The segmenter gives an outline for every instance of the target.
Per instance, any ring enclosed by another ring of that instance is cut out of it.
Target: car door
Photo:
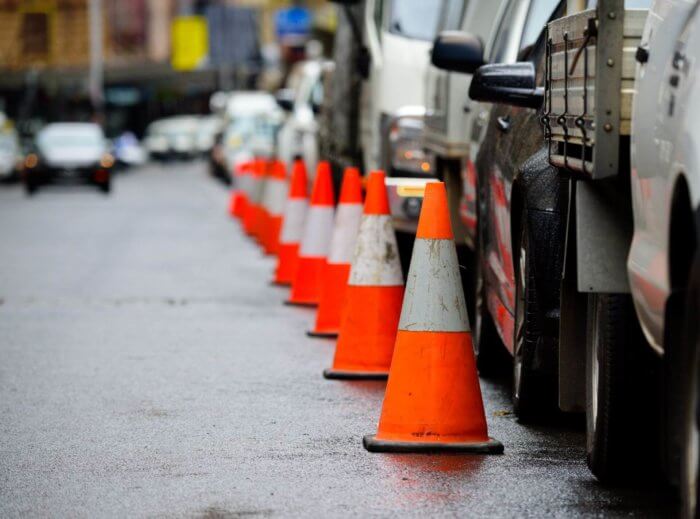
[[[486,303],[503,343],[512,353],[515,300],[515,277],[513,261],[511,223],[511,196],[513,181],[519,166],[542,146],[543,136],[538,110],[502,105],[494,105],[486,125],[486,133],[476,163],[479,206],[480,250],[486,294]],[[542,32],[546,23],[559,4],[559,0],[533,0],[529,2],[514,0],[508,4],[490,51],[489,63],[514,62],[516,57],[539,64],[544,54],[544,40]]]

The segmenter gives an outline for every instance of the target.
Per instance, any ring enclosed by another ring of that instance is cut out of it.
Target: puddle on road
[[[448,502],[460,500],[464,498],[463,492],[456,490],[462,487],[480,473],[489,456],[445,454],[441,455],[409,454],[385,454],[380,460],[378,467],[383,473],[383,480],[390,490],[405,503],[415,503],[427,501],[434,502]]]

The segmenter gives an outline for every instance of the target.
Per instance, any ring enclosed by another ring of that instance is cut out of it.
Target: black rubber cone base
[[[291,287],[291,283],[283,283],[273,280],[269,282],[269,286],[284,287],[286,288]]]
[[[288,301],[284,301],[284,305],[290,306],[294,306],[310,308],[314,308],[318,306],[318,304],[316,303],[304,302],[295,302],[287,300]]]
[[[363,446],[370,452],[405,453],[462,453],[485,454],[502,454],[504,450],[503,444],[496,440],[490,438],[488,442],[459,443],[416,442],[379,440],[373,435],[368,435],[363,438]]]
[[[388,373],[374,372],[355,372],[330,369],[325,369],[323,373],[324,378],[335,380],[386,380],[388,377]]]
[[[306,332],[307,336],[314,338],[334,339],[338,337],[338,333],[336,332],[318,332],[311,330],[310,330]]]

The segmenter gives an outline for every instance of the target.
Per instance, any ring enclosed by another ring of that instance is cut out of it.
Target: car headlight
[[[103,168],[110,168],[114,165],[115,161],[115,159],[113,155],[109,153],[105,153],[101,158],[100,162],[100,166]]]
[[[416,174],[429,175],[434,174],[434,167],[431,157],[426,154],[423,148],[422,137],[424,122],[422,118],[408,117],[404,118],[398,118],[393,121],[389,129],[388,139],[389,149],[389,159],[392,170]]]
[[[38,155],[34,153],[29,153],[26,157],[24,161],[24,167],[28,169],[31,169],[36,167],[39,163],[39,159]]]
[[[230,149],[235,150],[241,147],[243,143],[243,140],[240,134],[231,134],[228,138],[226,142],[226,146]]]

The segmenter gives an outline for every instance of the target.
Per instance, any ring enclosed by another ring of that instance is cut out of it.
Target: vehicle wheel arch
[[[668,266],[670,287],[672,291],[682,289],[687,283],[691,265],[700,237],[700,212],[693,213],[688,183],[684,175],[680,174],[677,178],[671,195],[671,214],[669,220],[669,231]]]
[[[561,272],[561,261],[563,261],[563,230],[562,189],[562,178],[559,170],[549,164],[547,147],[542,147],[521,164],[511,186],[511,242],[514,264],[518,262],[520,226],[524,224],[528,225],[530,231],[537,231],[533,237],[533,244],[538,248],[549,242],[548,238],[536,235],[541,231],[560,234],[562,238],[560,245],[559,258],[552,263],[550,258],[544,258],[549,261],[539,262],[539,272],[537,276],[548,276],[557,272]],[[528,209],[528,222],[520,222],[523,209]]]

